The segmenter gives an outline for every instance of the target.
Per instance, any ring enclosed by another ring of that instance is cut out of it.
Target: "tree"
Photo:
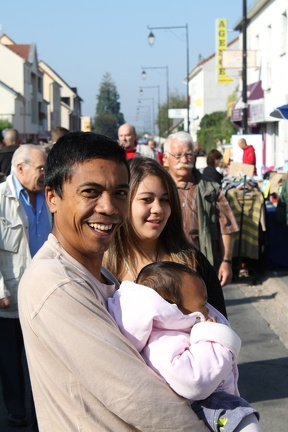
[[[107,135],[112,138],[117,139],[118,133],[118,129],[121,124],[125,123],[124,117],[120,110],[119,95],[115,83],[113,82],[110,74],[106,73],[103,77],[102,81],[99,88],[99,92],[97,96],[98,101],[96,108],[96,114],[93,128],[95,132]]]
[[[161,136],[168,135],[170,131],[167,131],[167,121],[168,109],[171,108],[186,108],[187,106],[186,101],[186,97],[182,95],[180,95],[177,91],[169,95],[169,107],[167,106],[167,102],[161,105],[160,108],[160,113],[158,113],[158,117],[157,118],[156,123],[158,127],[160,137]],[[169,130],[173,125],[173,119],[168,119],[169,125]],[[184,125],[185,124],[181,124],[183,125],[178,129],[183,131]]]
[[[233,125],[231,121],[226,112],[219,111],[211,114],[206,114],[201,120],[200,125],[200,129],[197,133],[197,140],[202,148],[206,150],[206,154],[211,150],[216,148],[216,144],[219,139],[222,143],[222,139],[230,143],[231,136],[237,132],[237,129]]]
[[[13,128],[12,122],[11,124],[8,120],[4,119],[0,119],[0,130],[3,130],[7,128]]]

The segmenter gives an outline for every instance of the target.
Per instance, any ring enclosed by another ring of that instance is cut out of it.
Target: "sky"
[[[138,131],[147,127],[147,121],[152,122],[153,112],[152,103],[156,117],[159,87],[160,103],[165,103],[167,83],[166,70],[168,70],[170,93],[186,94],[186,85],[183,80],[186,75],[187,61],[186,24],[188,29],[189,62],[190,70],[198,63],[199,54],[205,59],[216,51],[216,18],[227,18],[228,34],[228,42],[236,37],[239,33],[232,30],[241,19],[243,12],[243,0],[184,0],[180,2],[169,0],[83,0],[82,2],[73,0],[52,0],[48,1],[28,0],[1,1],[0,16],[0,34],[5,33],[16,43],[23,44],[36,43],[38,60],[44,60],[71,87],[76,87],[79,95],[83,99],[82,114],[93,118],[96,112],[97,96],[104,74],[109,73],[117,89],[122,112],[126,121],[135,125]],[[150,31],[147,27],[183,27],[176,29],[165,29],[153,30],[155,42],[152,48],[148,42],[148,35]],[[258,0],[247,0],[247,11]],[[147,67],[145,80],[141,78],[142,67]],[[143,91],[141,97],[140,92],[141,86]]]

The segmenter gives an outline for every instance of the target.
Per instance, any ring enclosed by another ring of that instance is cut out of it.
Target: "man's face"
[[[192,168],[193,168],[194,160],[192,145],[188,143],[181,143],[175,139],[170,142],[170,148],[169,152],[165,152],[164,157],[164,161],[168,166],[170,175],[175,179],[185,178],[190,176]]]
[[[241,140],[239,140],[238,143],[239,147],[243,150],[244,150],[246,146],[244,142]]]
[[[121,127],[120,125],[118,132],[118,136],[119,142],[122,147],[126,149],[130,149],[135,148],[136,141],[136,137],[134,133],[132,131],[130,126],[128,125],[122,125]]]
[[[29,192],[38,192],[44,189],[44,170],[46,162],[46,156],[41,150],[36,149],[31,151],[31,160],[29,164],[24,163],[18,165],[16,171],[16,175],[18,179],[24,188]]]
[[[74,164],[72,178],[64,183],[62,198],[47,188],[46,193],[47,202],[51,211],[54,215],[53,233],[58,239],[67,252],[89,269],[95,264],[95,258],[102,262],[103,253],[107,250],[116,230],[121,226],[127,217],[128,209],[128,174],[126,166],[109,160],[99,159],[93,159],[82,163]]]

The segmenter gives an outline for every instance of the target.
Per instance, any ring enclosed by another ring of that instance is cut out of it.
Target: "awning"
[[[288,119],[288,104],[284,105],[283,105],[277,108],[273,111],[270,114],[270,116],[280,119]]]
[[[264,111],[264,93],[262,88],[262,84],[261,80],[256,82],[248,85],[247,88],[248,118],[248,124],[260,123],[265,120]],[[243,109],[242,94],[238,99],[232,110],[231,119],[234,122],[242,122],[242,107]]]

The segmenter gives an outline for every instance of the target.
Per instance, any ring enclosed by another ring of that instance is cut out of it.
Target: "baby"
[[[236,361],[241,345],[240,338],[232,329],[224,316],[207,303],[207,291],[204,281],[197,272],[182,264],[171,262],[157,262],[148,265],[142,269],[135,282],[124,281],[113,297],[108,299],[108,309],[116,321],[122,333],[128,338],[141,354],[148,365],[157,373],[164,378],[175,392],[189,400],[192,408],[213,432],[247,431],[262,431],[258,422],[259,414],[245,400],[240,397],[237,384],[238,372]]]

